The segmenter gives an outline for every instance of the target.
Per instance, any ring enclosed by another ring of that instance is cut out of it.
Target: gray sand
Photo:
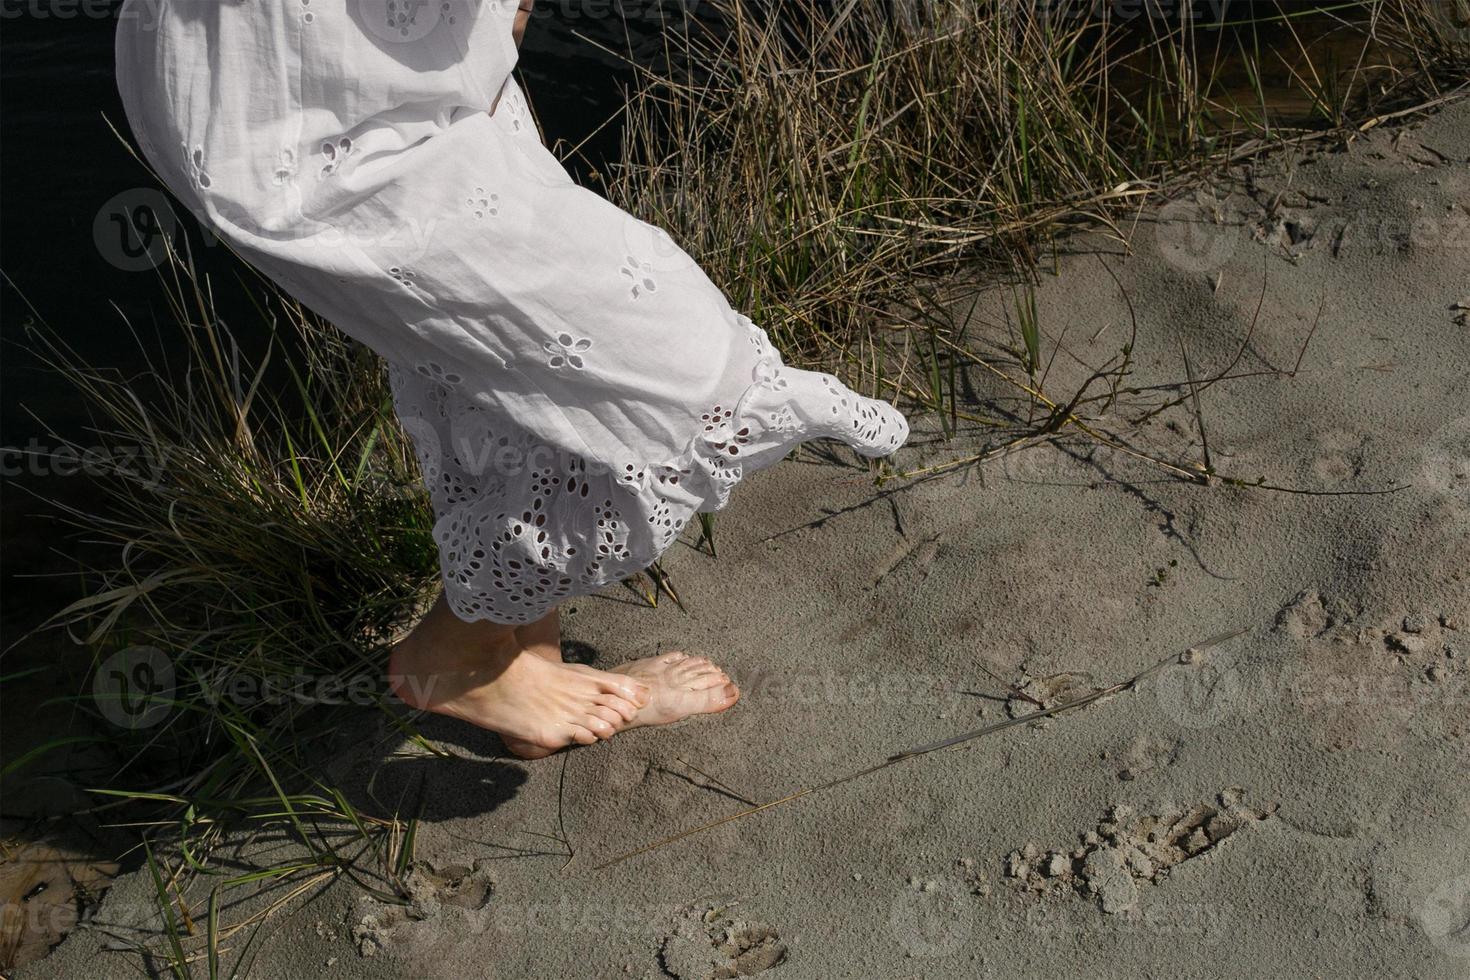
[[[1230,363],[1265,289],[1258,325],[1237,371],[1289,370],[1320,308],[1320,324],[1295,379],[1266,375],[1218,385],[1201,396],[1207,438],[1217,471],[1284,487],[1358,491],[1403,486],[1388,496],[1321,496],[1188,484],[1125,454],[1071,437],[968,470],[879,490],[847,451],[818,448],[750,480],[718,523],[719,560],[681,544],[666,561],[689,611],[639,608],[622,589],[574,603],[567,635],[600,650],[600,666],[674,647],[717,656],[746,692],[733,711],[530,764],[495,759],[495,740],[447,722],[426,729],[463,761],[362,750],[382,733],[370,716],[332,752],[334,773],[367,776],[388,808],[427,781],[410,907],[381,906],[342,880],[269,916],[247,954],[262,977],[722,977],[765,972],[782,977],[1467,977],[1470,953],[1470,325],[1456,303],[1470,303],[1470,102],[1402,131],[1373,131],[1344,153],[1276,158],[1138,218],[1129,240],[1078,239],[1037,291],[1047,353],[1064,343],[1046,385],[1065,393],[1127,338],[1128,308],[1096,253],[1103,253],[1138,310],[1138,385],[1182,379],[1181,344],[1201,377]],[[1046,704],[1123,679],[1162,657],[1232,628],[1246,632],[1101,703],[904,763],[599,871],[597,863],[670,834],[865,766],[904,749],[1034,709],[991,675]],[[88,927],[20,978],[129,976],[137,956],[104,950],[150,929],[151,883],[138,874],[120,880]],[[1179,408],[1134,435],[1135,443],[1174,459],[1200,458],[1194,413]],[[933,465],[983,447],[984,431],[949,442],[921,424],[899,467]],[[1010,290],[996,290],[977,307],[971,336],[1002,343]],[[293,854],[284,836],[238,842],[257,861]],[[999,382],[975,371],[974,396],[1023,410]],[[286,894],[280,887],[227,911],[236,922]],[[227,941],[229,961],[247,947],[244,932]]]

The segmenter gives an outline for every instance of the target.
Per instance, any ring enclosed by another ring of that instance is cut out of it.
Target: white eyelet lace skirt
[[[132,131],[157,174],[198,217],[288,292],[387,359],[399,417],[414,442],[432,499],[447,598],[460,617],[518,623],[535,620],[564,598],[589,592],[647,566],[673,542],[695,512],[719,509],[744,474],[776,462],[800,441],[835,437],[870,457],[891,453],[907,438],[906,420],[890,405],[857,395],[830,376],[787,368],[766,338],[665,234],[576,184],[540,142],[512,72],[515,0],[127,0],[116,40],[118,80]]]

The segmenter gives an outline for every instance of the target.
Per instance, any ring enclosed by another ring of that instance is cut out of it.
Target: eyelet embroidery
[[[703,437],[706,442],[718,451],[733,457],[739,455],[741,446],[749,444],[751,433],[748,425],[736,430],[732,426],[733,410],[717,405],[712,409],[701,415],[700,420],[703,424]]]
[[[507,121],[513,132],[520,133],[524,128],[524,121],[527,111],[521,100],[518,90],[508,88],[503,95],[499,111],[505,111]]]
[[[209,189],[212,185],[211,179],[205,168],[204,150],[202,146],[197,144],[191,152],[186,143],[181,143],[189,173],[192,181],[198,189]]]
[[[289,147],[283,147],[280,151],[278,164],[274,172],[272,181],[275,186],[283,186],[295,181],[297,170],[295,151]]]
[[[303,9],[301,17],[302,23],[309,26],[315,22],[315,14],[309,10],[310,0],[300,0],[300,4]]]
[[[652,293],[657,291],[657,283],[653,275],[653,268],[651,263],[642,261],[631,255],[627,255],[625,264],[619,268],[621,275],[630,282],[630,299],[637,300],[645,293]]]
[[[561,333],[555,339],[544,344],[544,349],[549,355],[547,365],[554,369],[569,367],[579,371],[584,369],[585,363],[581,355],[591,348],[593,342],[588,338],[574,338],[571,334]]]
[[[499,216],[499,194],[489,193],[482,187],[475,187],[473,195],[466,199],[466,205],[475,218],[482,219],[488,216]]]
[[[639,493],[649,486],[649,478],[647,470],[639,467],[632,462],[624,464],[617,472],[616,480],[622,487]]]
[[[416,285],[416,274],[410,270],[397,266],[392,266],[387,271],[390,277],[406,288],[412,290]]]
[[[768,358],[757,362],[752,371],[752,379],[757,385],[772,391],[783,391],[788,390],[790,386],[789,381],[785,376],[778,361],[773,358]]]
[[[770,431],[781,434],[793,432],[797,429],[797,421],[789,405],[782,405],[779,409],[767,415],[767,426]]]
[[[716,450],[732,457],[740,455],[740,447],[749,444],[751,433],[748,426],[743,426],[737,431],[732,426],[733,410],[717,405],[712,410],[701,415],[704,440]]]
[[[584,594],[647,567],[687,529],[696,510],[721,508],[747,471],[747,456],[761,460],[803,438],[840,437],[868,456],[892,450],[908,431],[901,416],[887,405],[858,396],[828,376],[784,370],[774,352],[768,365],[753,369],[754,382],[735,400],[727,400],[701,414],[690,446],[673,461],[620,460],[610,470],[546,445],[511,419],[500,417],[454,387],[458,375],[427,358],[408,369],[389,367],[399,415],[412,438],[436,515],[435,531],[448,601],[458,615],[514,623],[532,622],[568,596]],[[560,333],[547,355],[569,358],[585,338]],[[848,414],[829,417],[828,407],[846,402]]]
[[[835,416],[841,415],[848,406],[848,400],[845,393],[847,389],[838,382],[836,378],[830,375],[824,374],[820,378],[831,399],[830,411]]]
[[[677,468],[664,465],[655,468],[655,478],[661,487],[674,488],[679,486],[680,479],[689,477],[692,471],[687,467]]]
[[[461,376],[455,373],[447,371],[437,363],[431,361],[415,364],[415,372],[425,378],[437,383],[451,386],[460,384],[462,380]],[[413,275],[412,273],[404,273],[411,279]],[[412,285],[410,282],[405,285]]]
[[[417,16],[420,8],[424,5],[423,0],[386,0],[386,25],[390,31],[396,31],[401,38],[408,38],[410,34],[418,32]],[[446,11],[449,5],[443,4]]]
[[[320,172],[320,178],[326,178],[333,176],[346,162],[349,156],[353,153],[355,148],[351,138],[343,136],[334,143],[330,141],[324,141],[321,146],[320,155],[326,162]]]

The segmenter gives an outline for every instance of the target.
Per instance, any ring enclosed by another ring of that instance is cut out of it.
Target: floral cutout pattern
[[[191,180],[196,187],[202,190],[211,188],[212,183],[211,179],[205,168],[204,150],[202,145],[196,145],[191,151],[186,143],[182,143],[182,147]]]
[[[654,293],[657,289],[657,283],[654,277],[652,264],[638,259],[629,254],[620,269],[620,273],[630,284],[630,299],[637,300],[645,293]]]
[[[282,186],[294,182],[297,172],[297,168],[295,151],[289,147],[283,147],[280,151],[278,164],[273,174],[272,183],[277,186]]]
[[[769,430],[774,433],[783,434],[794,432],[797,428],[797,420],[789,405],[783,405],[766,416],[766,424]]]
[[[451,386],[460,384],[462,380],[461,375],[448,371],[436,362],[428,361],[415,365],[415,372],[421,376],[434,382]],[[411,278],[413,273],[406,273]]]
[[[640,492],[648,486],[649,477],[647,469],[632,462],[626,462],[616,472],[616,482],[625,489]]]
[[[506,88],[496,115],[503,111],[507,122],[511,130],[519,134],[524,131],[527,110],[522,101],[518,90],[511,88]]]
[[[422,33],[418,19],[419,10],[426,5],[422,0],[387,0],[385,7],[386,21],[385,25],[389,31],[402,39],[410,39]],[[442,9],[447,10],[449,5],[445,2]]]
[[[554,369],[568,367],[579,371],[584,369],[585,363],[581,355],[592,347],[592,340],[588,338],[574,338],[570,333],[559,333],[554,340],[547,341],[544,345],[544,349],[548,354],[547,364]]]
[[[752,380],[759,386],[768,390],[777,392],[789,390],[790,383],[777,360],[770,358],[766,358],[758,362],[752,372]]]
[[[343,136],[334,141],[324,141],[321,146],[320,154],[325,162],[320,172],[321,178],[327,178],[336,174],[354,151],[355,147],[350,137]]]
[[[531,622],[565,599],[625,578],[656,560],[689,527],[696,511],[721,508],[748,470],[776,458],[801,439],[836,435],[870,456],[889,451],[907,431],[897,412],[808,372],[791,371],[789,394],[776,392],[757,380],[741,395],[701,414],[686,452],[662,461],[624,459],[611,466],[593,467],[588,460],[543,443],[508,416],[494,413],[452,382],[453,374],[427,359],[409,370],[389,365],[395,401],[405,429],[412,437],[436,516],[435,529],[447,599],[460,617],[511,623]],[[828,420],[828,403],[847,398],[853,416]],[[774,365],[762,377],[783,373],[773,352]]]
[[[466,199],[466,206],[476,219],[482,219],[487,216],[497,216],[499,212],[499,194],[489,193],[482,187],[477,187],[473,189],[473,194]]]
[[[741,447],[750,443],[751,431],[749,425],[743,425],[736,429],[732,423],[734,412],[717,404],[713,409],[701,415],[700,419],[703,424],[703,439],[716,450],[732,457],[740,455]]]

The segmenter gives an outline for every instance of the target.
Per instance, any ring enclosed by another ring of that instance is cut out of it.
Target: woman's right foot
[[[528,758],[540,758],[572,744],[589,744],[622,730],[651,699],[651,689],[640,680],[578,665],[555,663],[523,649],[513,629],[491,623],[466,623],[453,615],[442,596],[424,619],[391,652],[389,668],[390,689],[409,706],[463,720],[498,733],[513,753]]]

